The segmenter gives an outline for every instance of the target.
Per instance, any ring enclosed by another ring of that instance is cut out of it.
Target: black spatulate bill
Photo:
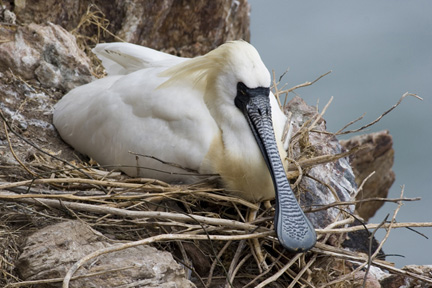
[[[252,131],[270,172],[274,186],[276,195],[276,207],[274,225],[279,242],[288,250],[295,253],[307,251],[315,245],[316,241],[316,234],[314,228],[303,212],[296,199],[288,181],[278,150],[273,129],[269,96],[270,91],[267,87],[249,88],[241,82],[237,86],[237,95],[235,99],[235,105],[242,111],[246,118]]]

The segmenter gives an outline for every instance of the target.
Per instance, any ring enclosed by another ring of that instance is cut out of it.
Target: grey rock
[[[349,201],[354,199],[357,188],[354,175],[347,158],[341,158],[337,161],[317,165],[304,171],[303,178],[299,185],[297,192],[300,197],[300,204],[307,209],[317,207],[339,201]],[[302,155],[306,155],[310,158],[323,155],[334,155],[342,152],[342,148],[336,137],[326,133],[319,133],[326,131],[325,121],[321,118],[317,123],[316,127],[306,135],[294,146],[294,158],[300,160]],[[317,115],[317,111],[315,107],[309,106],[299,97],[295,96],[287,105],[287,110],[292,113],[293,127],[294,135],[306,121]],[[306,214],[316,228],[323,228],[336,221],[342,220],[343,216],[338,208],[330,208],[328,209]],[[344,208],[350,213],[354,213],[354,205]],[[308,141],[308,145],[304,144]]]
[[[0,30],[0,38],[6,39],[0,43],[0,73],[7,73],[11,72],[25,80],[38,79],[41,84],[46,87],[67,91],[77,86],[82,85],[91,81],[92,77],[89,58],[79,48],[75,41],[75,37],[60,26],[50,23],[42,25],[32,23],[26,26],[9,27],[3,26]]]
[[[102,25],[109,23],[108,30],[112,33],[102,33],[97,25],[82,25],[78,32],[86,39],[99,37],[99,42],[110,42],[122,40],[128,42],[141,45],[187,57],[201,55],[206,53],[229,40],[243,39],[249,42],[250,36],[249,22],[250,12],[250,6],[247,0],[234,1],[230,0],[212,1],[201,0],[191,1],[157,0],[117,0],[113,1],[97,0],[67,0],[63,1],[49,0],[39,1],[15,1],[15,12],[19,23],[29,23],[34,22],[39,24],[50,22],[60,25],[70,31],[76,28],[90,7],[90,12],[104,18],[106,22],[100,21]],[[50,13],[46,13],[46,7],[50,7]]]
[[[342,146],[347,149],[351,149],[357,146],[362,148],[356,153],[350,156],[350,163],[353,169],[356,178],[356,182],[359,186],[367,176],[368,177],[372,172],[376,172],[364,185],[362,191],[356,196],[356,200],[378,197],[379,198],[386,198],[391,187],[395,180],[395,174],[392,169],[394,158],[394,150],[392,146],[393,142],[392,137],[387,130],[378,132],[356,136],[349,139],[340,141]],[[381,201],[375,201],[373,202],[367,202],[356,204],[356,212],[367,222],[385,202]]]
[[[87,263],[74,274],[74,276],[106,271],[111,272],[83,278],[79,278],[70,282],[70,287],[118,287],[122,285],[133,285],[133,287],[196,287],[186,279],[182,266],[175,262],[171,254],[164,251],[160,251],[153,247],[143,245],[102,255]],[[25,245],[17,263],[17,268],[22,278],[26,280],[32,280],[64,277],[69,268],[77,261],[83,257],[97,250],[112,246],[113,242],[80,221],[68,221],[49,226],[36,232],[28,237]],[[58,282],[35,287],[61,287],[61,283]]]

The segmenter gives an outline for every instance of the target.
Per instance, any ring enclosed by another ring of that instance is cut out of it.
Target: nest
[[[365,286],[370,267],[375,266],[399,275],[407,276],[431,284],[432,279],[417,273],[395,268],[391,263],[378,259],[378,253],[394,227],[431,227],[432,223],[396,223],[396,216],[404,201],[417,200],[404,198],[402,189],[400,199],[370,199],[376,201],[391,201],[399,203],[390,220],[375,224],[365,224],[348,227],[355,219],[354,215],[344,214],[345,218],[322,229],[317,229],[318,242],[310,252],[295,255],[287,254],[278,242],[273,229],[273,208],[260,208],[254,203],[229,195],[218,184],[217,177],[210,177],[192,185],[173,185],[154,179],[132,178],[118,172],[109,171],[89,161],[69,162],[57,156],[55,152],[43,150],[15,130],[2,114],[3,125],[9,148],[19,165],[2,166],[4,180],[0,184],[0,250],[4,252],[0,256],[0,285],[10,287],[22,287],[42,283],[37,281],[21,281],[15,270],[15,262],[20,253],[23,237],[45,226],[72,219],[78,219],[105,235],[114,235],[119,244],[92,253],[72,266],[65,278],[66,285],[77,269],[82,265],[100,255],[139,245],[152,245],[159,249],[171,252],[192,276],[193,282],[199,287],[214,287],[222,285],[229,287],[342,287]],[[352,252],[343,248],[340,241],[348,231],[372,230],[372,236],[378,228],[386,229],[386,234],[374,253],[371,248],[368,253]],[[297,169],[287,173],[289,178],[300,182],[304,168],[337,160],[347,154],[312,158],[298,154]],[[75,32],[79,36],[79,29],[83,29],[93,20],[104,33],[107,27],[103,15],[92,7]],[[21,139],[30,147],[38,151],[26,160],[15,153],[10,134]],[[204,275],[187,250],[191,244],[205,256],[209,264]],[[325,111],[326,107],[300,129],[296,142],[306,138]],[[407,92],[398,103],[374,121],[358,129],[346,131],[347,127],[360,119],[354,120],[335,135],[361,131],[375,123],[401,103]],[[279,83],[274,83],[274,93],[279,98],[299,88],[313,84],[325,75],[313,81],[289,89],[277,88]],[[256,220],[250,224],[245,221],[247,210],[259,208]],[[334,202],[318,209],[337,207],[342,209],[357,202]],[[99,40],[82,37],[76,37],[89,53],[89,46]],[[256,254],[258,250],[262,251],[271,264],[263,267]],[[60,282],[64,279],[45,279],[44,282]],[[100,68],[96,67],[96,75],[102,75]],[[253,247],[258,242],[259,249]]]
[[[309,253],[288,255],[279,244],[272,229],[273,209],[261,208],[255,221],[247,224],[245,217],[248,209],[258,209],[257,205],[236,197],[230,196],[218,184],[217,177],[211,177],[192,185],[171,185],[155,179],[131,178],[118,172],[109,171],[90,162],[68,162],[49,152],[39,148],[27,140],[28,145],[38,148],[37,152],[24,162],[14,153],[20,166],[2,167],[9,180],[0,184],[1,195],[1,224],[0,243],[3,253],[0,269],[9,288],[38,282],[27,283],[20,280],[14,271],[14,262],[19,254],[22,236],[47,225],[71,219],[78,219],[106,235],[115,235],[116,240],[126,241],[91,254],[69,270],[66,278],[70,279],[79,266],[102,254],[138,245],[149,244],[175,254],[178,261],[185,264],[185,269],[192,271],[192,278],[199,287],[208,287],[222,283],[236,287],[277,287],[291,283],[288,287],[306,286],[315,287],[349,287],[366,283],[367,269],[373,265],[398,274],[407,275],[432,284],[432,279],[393,267],[391,263],[377,259],[380,249],[388,237],[392,227],[429,227],[431,223],[396,223],[395,219],[403,201],[416,200],[403,198],[403,188],[399,199],[389,199],[399,204],[389,222],[346,227],[355,217],[347,213],[344,219],[323,229],[317,229],[318,243]],[[383,227],[388,231],[374,253],[351,252],[342,248],[340,241],[334,241],[349,232]],[[193,261],[184,248],[192,243],[211,263],[206,275],[197,272]],[[299,166],[308,167],[334,160],[347,155],[336,155],[325,159],[308,159],[299,162]],[[271,265],[264,267],[258,261],[253,243],[258,243],[261,251],[265,253]],[[337,207],[343,208],[356,202],[338,202],[318,209]],[[299,133],[303,135],[310,133],[315,121],[310,121],[308,125],[304,125]],[[7,121],[3,118],[5,131],[10,144],[9,133],[14,131]],[[291,178],[297,178],[301,173],[293,172],[286,174]],[[276,90],[277,96],[290,92]],[[363,276],[359,277],[359,271],[363,271]],[[316,118],[323,116],[324,110]],[[13,153],[13,145],[8,145]]]

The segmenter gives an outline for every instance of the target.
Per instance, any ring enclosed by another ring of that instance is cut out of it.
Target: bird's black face
[[[316,236],[314,228],[306,217],[298,204],[289,184],[279,153],[274,133],[271,114],[270,95],[270,89],[266,87],[248,88],[244,83],[240,82],[237,85],[237,94],[234,101],[237,108],[241,110],[247,121],[268,168],[274,184],[276,200],[275,222],[274,224],[277,235],[280,242],[285,248],[293,252],[301,252],[306,251],[315,245],[316,240]]]
[[[263,145],[263,140],[258,130],[259,127],[271,129],[273,134],[273,129],[271,117],[271,109],[269,97],[270,89],[266,87],[248,88],[244,83],[240,82],[237,85],[237,94],[234,100],[236,107],[242,111],[246,118],[257,143],[263,155],[265,161],[270,170],[268,155]],[[260,122],[257,128],[256,122]],[[260,121],[252,121],[255,120],[262,120]]]

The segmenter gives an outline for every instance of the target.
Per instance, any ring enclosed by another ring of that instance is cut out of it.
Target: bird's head
[[[225,97],[227,101],[232,101],[240,91],[238,90],[242,88],[252,89],[260,87],[265,88],[269,88],[271,83],[270,73],[262,61],[260,56],[255,48],[250,44],[244,41],[234,41],[232,42],[228,42],[218,48],[207,54],[212,60],[213,63],[217,63],[217,68],[210,72],[209,77],[214,78],[214,84],[218,90],[222,92],[220,96]]]
[[[203,56],[200,56],[181,63],[161,73],[160,76],[169,77],[160,87],[187,82],[192,82],[195,88],[205,91],[209,91],[212,93],[205,93],[206,97],[210,97],[214,99],[206,99],[206,101],[214,101],[219,102],[214,105],[228,104],[232,104],[237,94],[239,88],[237,84],[242,83],[246,87],[251,89],[259,87],[269,88],[271,83],[270,73],[262,61],[258,52],[252,45],[242,40],[228,42],[222,45]]]

